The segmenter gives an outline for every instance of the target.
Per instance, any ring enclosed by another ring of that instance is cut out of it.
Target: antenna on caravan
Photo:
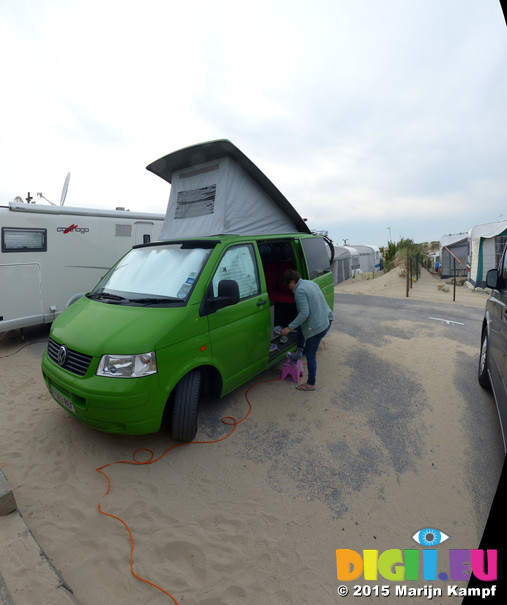
[[[67,194],[70,177],[70,172],[68,172],[63,187],[60,202],[60,206],[64,205]]]
[[[63,187],[60,200],[60,206],[64,205],[67,194],[70,177],[70,172],[69,172],[66,177]],[[38,192],[37,195],[38,197],[43,199],[52,205],[56,205],[45,197],[42,193],[43,192]]]

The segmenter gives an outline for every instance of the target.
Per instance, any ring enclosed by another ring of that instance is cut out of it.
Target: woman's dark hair
[[[287,269],[284,274],[283,277],[283,283],[284,285],[288,285],[290,281],[294,281],[297,283],[301,277],[299,273],[295,270],[293,269]]]

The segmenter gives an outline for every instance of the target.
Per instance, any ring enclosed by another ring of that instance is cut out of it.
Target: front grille
[[[68,371],[80,376],[85,376],[92,359],[92,356],[86,355],[73,350],[66,348],[66,352],[65,361],[61,364],[59,360],[61,345],[57,343],[53,340],[49,338],[48,347],[48,355],[51,360],[61,367]]]

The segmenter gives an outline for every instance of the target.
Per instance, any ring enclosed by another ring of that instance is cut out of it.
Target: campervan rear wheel
[[[488,329],[484,328],[482,337],[478,373],[478,379],[479,383],[483,388],[488,389],[490,388],[490,380],[488,372],[489,355],[488,348],[488,335],[487,330]]]
[[[172,415],[172,425],[171,432],[174,439],[182,441],[191,441],[195,437],[197,430],[198,402],[199,398],[201,378],[201,373],[199,369],[195,369],[184,376],[176,386]]]

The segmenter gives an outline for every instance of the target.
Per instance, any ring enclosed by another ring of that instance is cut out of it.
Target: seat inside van
[[[259,250],[262,262],[270,304],[272,309],[274,326],[280,326],[285,327],[296,317],[297,313],[294,296],[293,292],[283,283],[283,275],[287,269],[293,269],[297,270],[297,264],[293,248],[291,242],[287,241],[274,241],[271,240],[258,243]],[[294,332],[289,335],[289,341],[288,346],[297,338]],[[273,336],[272,342],[279,341],[276,343],[280,346],[279,339]]]

